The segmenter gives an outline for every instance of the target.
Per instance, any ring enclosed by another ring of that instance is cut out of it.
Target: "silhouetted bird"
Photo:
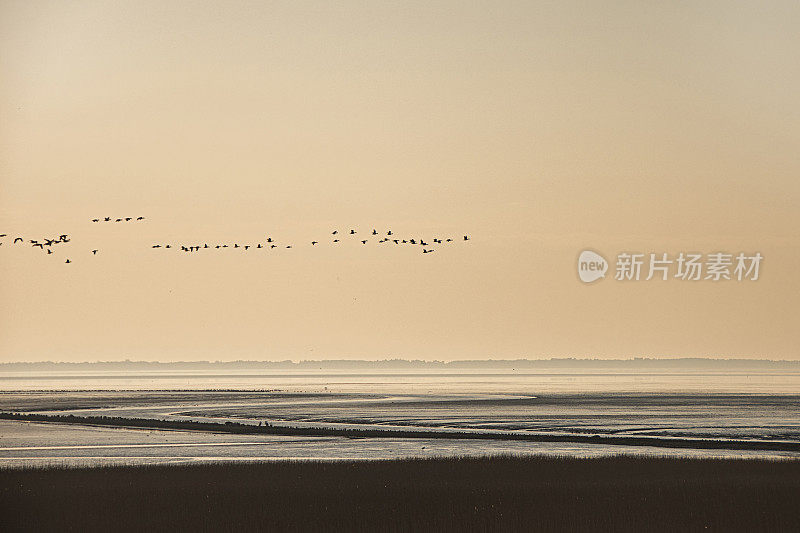
[[[92,219],[92,222],[99,222],[99,219]]]
[[[59,239],[66,242],[67,240],[68,235],[67,234],[63,234],[59,236]]]
[[[169,244],[164,247],[166,248],[171,248],[171,244],[170,246]]]
[[[258,249],[261,249],[262,247],[263,246],[259,243],[257,246]]]
[[[470,238],[466,235],[464,235],[463,238],[464,241],[468,241],[469,239]]]
[[[248,250],[250,246],[251,245],[245,245],[244,248],[246,250]]]
[[[126,216],[125,221],[131,221],[132,219],[131,217],[127,217]]]
[[[72,262],[68,259],[66,259],[65,263],[70,263]]]
[[[423,249],[423,253],[430,253],[434,251],[433,249],[427,250],[428,249]]]
[[[144,217],[140,216],[139,218],[138,216],[136,220],[138,221],[141,220],[144,220]]]
[[[416,244],[416,241],[413,239],[412,239],[408,241],[412,244]]]
[[[339,242],[339,239],[334,239],[333,241],[334,243]]]
[[[206,242],[203,247],[207,249],[208,248],[209,248],[208,244]]]
[[[427,246],[427,242],[426,244],[425,242],[421,240],[420,243],[420,245],[425,246]]]
[[[272,243],[273,241],[274,240],[270,237],[268,237],[266,241],[268,243]]]
[[[392,235],[392,231],[390,229],[387,233],[387,235],[391,236]]]
[[[0,234],[0,238],[5,237],[8,235],[6,234]]]
[[[362,242],[361,240],[362,244],[366,244],[367,242],[367,240],[362,240]]]
[[[159,244],[155,245],[153,245],[152,248],[159,248],[162,246]]]
[[[291,245],[287,245],[286,248],[292,248],[292,246]]]
[[[350,232],[351,235],[356,234],[356,231],[353,229],[351,229]]]
[[[53,253],[52,250],[48,249],[47,252],[47,254],[51,254]]]
[[[109,221],[111,220],[110,217],[106,217],[105,216],[104,221]]]
[[[400,243],[399,242],[399,240],[397,239],[393,239],[393,242],[396,244]]]
[[[312,241],[311,243],[312,245],[316,245],[317,243],[317,241]]]
[[[332,235],[334,235],[338,234],[338,230],[334,230],[332,233]]]
[[[376,230],[374,228],[372,234],[372,235],[376,235],[378,234]]]
[[[237,242],[234,246],[234,248],[239,248],[239,246]]]
[[[37,246],[41,248],[39,249],[43,249],[43,244],[41,243],[36,243],[31,246],[36,247],[37,247]]]
[[[447,241],[445,242],[451,242],[454,240],[450,238],[449,238],[445,240]]]
[[[95,254],[99,251],[95,249],[96,250],[92,250],[93,255],[97,255]]]
[[[276,248],[277,246],[278,245],[274,245],[274,244],[269,247],[271,248]]]
[[[123,220],[121,218],[117,218],[115,221],[115,222],[119,222]]]

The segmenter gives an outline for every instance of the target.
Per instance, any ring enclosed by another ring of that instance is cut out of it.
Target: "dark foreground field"
[[[614,457],[597,459],[502,458],[313,463],[295,462],[169,466],[8,470],[0,471],[0,531],[126,531],[246,531],[653,531],[800,531],[800,461],[729,460]]]

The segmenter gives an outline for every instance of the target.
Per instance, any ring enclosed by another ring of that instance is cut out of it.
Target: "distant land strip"
[[[44,361],[40,362],[10,362],[0,363],[0,372],[71,371],[103,371],[230,370],[273,370],[320,371],[373,370],[426,370],[449,371],[481,370],[490,369],[508,371],[551,369],[613,370],[639,371],[644,370],[665,370],[688,371],[709,370],[722,372],[739,371],[783,371],[800,372],[800,360],[742,359],[738,358],[686,357],[675,358],[661,357],[640,357],[628,359],[607,359],[566,357],[545,359],[499,359],[443,361],[435,360],[412,360],[399,358],[378,360],[336,359],[326,360],[270,360],[202,361],[173,361],[169,362],[124,360],[119,361],[71,362]]]
[[[180,430],[235,434],[255,434],[285,436],[367,438],[438,439],[458,439],[574,443],[619,446],[646,446],[663,448],[739,450],[792,452],[800,452],[800,442],[780,442],[740,440],[715,440],[684,438],[642,437],[628,437],[597,435],[569,435],[467,432],[463,431],[445,432],[428,430],[366,429],[274,426],[270,425],[260,426],[229,421],[224,423],[99,416],[53,415],[26,413],[0,412],[0,420],[7,420],[146,429]]]

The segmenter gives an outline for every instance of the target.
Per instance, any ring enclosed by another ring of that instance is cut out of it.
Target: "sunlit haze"
[[[33,2],[1,0],[0,5],[0,234],[0,354],[0,362],[23,361],[310,359],[453,359],[692,357],[799,359],[800,267],[800,5],[795,2],[547,2]],[[757,281],[613,280],[614,258],[622,252],[762,253],[764,259]],[[575,274],[578,254],[595,249],[612,263],[608,278],[586,285]],[[423,255],[422,248],[376,242],[390,231],[403,238],[453,238]],[[71,239],[49,255],[27,241],[62,234]],[[180,243],[209,244],[212,249],[181,254]],[[332,232],[352,229],[369,242],[346,235],[336,244]],[[142,221],[94,223],[93,218],[141,217]],[[214,249],[220,243],[250,245],[251,249]],[[253,248],[270,236],[279,248]],[[178,251],[152,248],[170,242]]]

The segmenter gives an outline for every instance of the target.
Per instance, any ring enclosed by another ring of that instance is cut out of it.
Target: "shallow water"
[[[122,375],[113,372],[90,376],[32,375],[1,376],[0,411],[12,411],[210,421],[233,421],[256,424],[266,420],[275,425],[374,428],[421,428],[438,431],[512,432],[575,435],[655,436],[800,442],[800,378],[792,374],[699,373],[599,374],[584,373],[514,374],[492,373],[437,374],[279,373],[236,376],[204,373]],[[286,437],[262,435],[225,435],[200,432],[125,429],[0,421],[0,465],[86,464],[305,459],[364,459],[513,453],[589,456],[623,453],[715,457],[800,457],[797,453],[675,449],[628,446],[486,440],[307,437]],[[192,390],[164,390],[171,386]]]
[[[441,372],[354,372],[278,371],[157,371],[126,372],[116,371],[68,372],[0,372],[0,390],[178,390],[182,389],[205,390],[223,389],[246,390],[280,389],[284,391],[378,393],[518,393],[530,394],[550,392],[577,393],[604,392],[710,392],[792,394],[800,392],[800,372],[725,372],[705,371],[683,372],[576,372],[554,369],[537,372],[489,372],[485,371]]]

